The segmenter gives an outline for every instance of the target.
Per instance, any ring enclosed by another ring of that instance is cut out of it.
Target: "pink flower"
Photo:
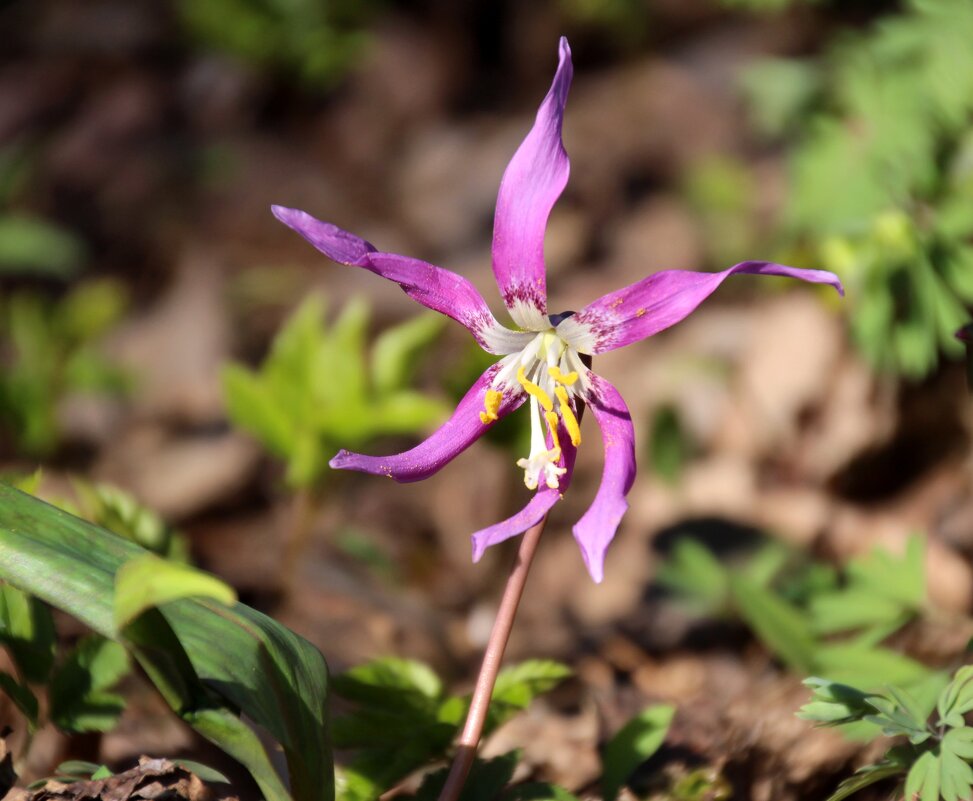
[[[473,560],[478,560],[486,548],[525,531],[540,520],[561,497],[570,482],[580,435],[577,417],[580,402],[588,405],[601,431],[605,466],[595,499],[572,530],[590,574],[596,582],[602,581],[604,555],[628,506],[626,498],[636,475],[633,426],[628,409],[615,387],[586,366],[584,357],[630,345],[683,320],[730,275],[737,273],[789,276],[811,282],[830,284],[843,294],[840,280],[831,272],[799,269],[762,261],[743,262],[718,273],[665,270],[597,299],[576,313],[548,315],[543,243],[547,219],[569,176],[569,161],[561,140],[562,118],[573,71],[567,39],[560,39],[558,70],[533,126],[504,173],[497,202],[492,250],[493,270],[503,301],[517,328],[512,330],[499,323],[478,291],[465,277],[416,259],[379,251],[364,240],[302,211],[275,206],[272,213],[335,262],[366,269],[395,282],[413,299],[462,323],[485,351],[502,357],[477,380],[442,427],[410,451],[390,456],[369,456],[341,450],[330,462],[332,467],[384,475],[401,482],[419,481],[438,471],[498,421],[528,401],[532,432],[531,451],[516,464],[524,469],[526,486],[537,492],[520,512],[473,535]]]

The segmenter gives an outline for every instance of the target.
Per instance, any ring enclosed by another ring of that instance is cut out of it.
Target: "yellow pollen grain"
[[[548,370],[549,375],[557,382],[566,386],[571,386],[576,383],[579,377],[578,373],[575,370],[567,374],[563,374],[557,366],[550,366]]]
[[[568,432],[572,443],[576,447],[581,443],[580,427],[578,421],[569,403],[567,392],[561,385],[555,388],[555,393],[560,403],[559,406],[561,417]]]
[[[517,380],[528,394],[536,398],[543,408],[545,412],[553,411],[553,402],[546,392],[537,385],[526,378],[525,372],[523,366],[518,369]]]
[[[498,410],[503,397],[502,392],[493,390],[487,390],[484,399],[484,411],[480,413],[481,422],[486,425],[494,421],[498,420]]]
[[[555,449],[560,450],[560,444],[557,430],[558,424],[558,418],[556,412],[550,411],[544,414],[552,439],[553,444]]]

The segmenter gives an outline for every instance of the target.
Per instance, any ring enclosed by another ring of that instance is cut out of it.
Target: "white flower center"
[[[517,385],[530,396],[531,432],[531,448],[528,458],[518,460],[517,465],[525,470],[525,485],[530,489],[537,489],[542,479],[548,488],[555,489],[559,486],[559,477],[567,471],[557,464],[562,455],[559,432],[559,425],[575,446],[580,445],[580,431],[575,411],[577,398],[583,398],[589,387],[588,370],[581,361],[578,351],[562,339],[553,327],[538,333],[523,350],[504,357],[484,399],[484,411],[479,414],[485,426],[498,419],[497,412],[505,392],[514,390]]]

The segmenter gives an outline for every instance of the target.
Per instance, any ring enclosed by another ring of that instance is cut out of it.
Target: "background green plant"
[[[761,132],[787,144],[791,182],[781,232],[790,250],[789,260],[830,269],[840,274],[848,290],[848,311],[855,340],[868,360],[880,370],[919,379],[937,366],[940,352],[955,358],[961,351],[952,334],[968,317],[966,310],[973,302],[973,53],[967,45],[973,35],[973,6],[963,0],[911,0],[860,32],[846,31],[835,39],[822,60],[792,59],[765,61],[751,70],[744,81]]]
[[[123,393],[129,385],[128,375],[109,361],[98,348],[103,337],[120,319],[127,304],[125,291],[117,282],[106,279],[80,283],[54,302],[33,291],[23,290],[0,297],[0,432],[12,441],[20,452],[34,457],[51,454],[59,443],[60,431],[57,414],[59,404],[70,395],[88,393],[113,396]]]
[[[287,461],[287,482],[292,488],[320,489],[330,471],[327,462],[340,447],[357,449],[379,436],[420,432],[449,414],[446,404],[407,387],[422,356],[443,328],[440,316],[422,315],[388,329],[376,338],[370,349],[365,348],[370,309],[362,299],[349,302],[331,326],[325,324],[323,297],[311,294],[296,309],[275,337],[268,355],[257,371],[236,363],[224,367],[222,378],[228,413],[233,423],[255,436],[270,452]]]
[[[800,675],[820,675],[830,679],[873,689],[893,682],[924,698],[934,697],[945,681],[945,675],[883,644],[895,633],[926,610],[925,555],[922,540],[915,535],[909,539],[903,556],[894,556],[879,548],[848,562],[841,571],[807,559],[774,541],[767,541],[742,560],[728,563],[719,559],[705,546],[689,538],[679,539],[657,573],[657,581],[672,592],[696,615],[742,620],[775,656]]]
[[[211,0],[201,3],[190,0],[174,0],[182,25],[201,48],[230,55],[255,68],[277,70],[294,77],[307,88],[326,89],[338,82],[355,63],[367,41],[365,25],[380,4],[377,0],[239,0]]]
[[[811,702],[802,707],[799,716],[825,726],[835,726],[864,721],[879,727],[883,736],[906,739],[888,750],[880,761],[867,765],[841,784],[827,801],[839,801],[876,782],[892,777],[905,776],[904,798],[922,801],[959,801],[970,797],[973,790],[973,728],[966,725],[965,715],[973,710],[973,666],[966,666],[957,670],[949,684],[930,701],[912,696],[908,691],[892,686],[884,687],[881,692],[863,692],[853,687],[815,678],[804,682],[814,691]]]

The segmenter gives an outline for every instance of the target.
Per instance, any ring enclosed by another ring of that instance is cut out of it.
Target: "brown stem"
[[[456,753],[448,776],[439,797],[439,801],[457,801],[474,760],[485,722],[494,686],[524,588],[530,566],[547,520],[547,515],[523,535],[516,562],[507,582],[486,648],[463,731],[458,740]]]

